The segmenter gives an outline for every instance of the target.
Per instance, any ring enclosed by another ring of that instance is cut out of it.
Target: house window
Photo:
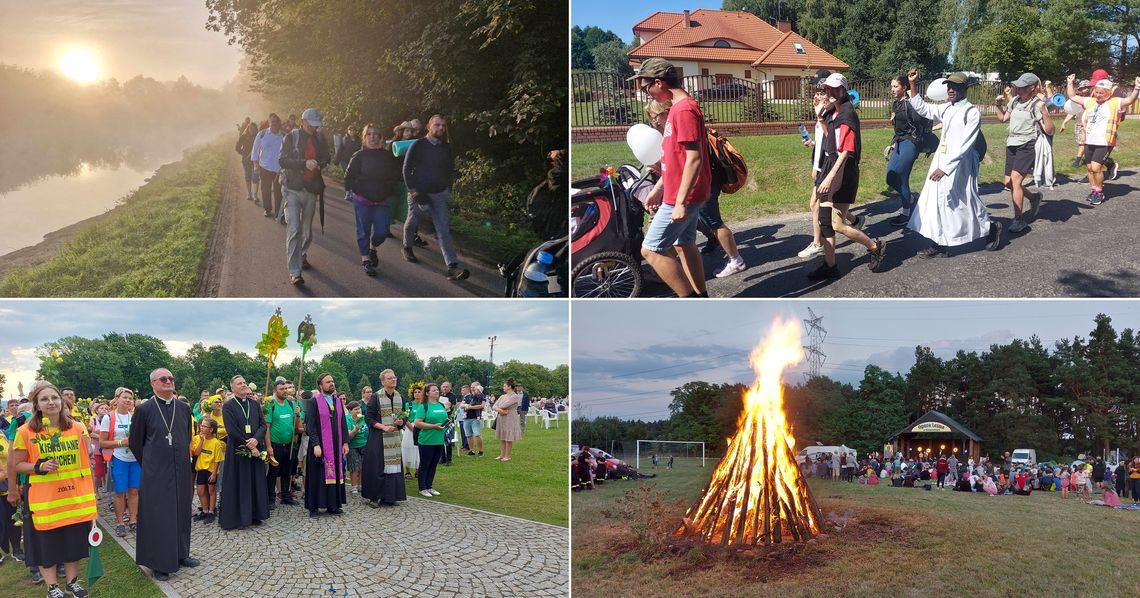
[[[793,45],[797,54],[805,54],[805,50],[803,46],[798,42],[793,42]]]
[[[726,40],[722,39],[718,39],[713,45],[714,48],[731,48],[731,43]]]
[[[751,71],[746,69],[744,72],[744,78],[747,79],[752,79]]]
[[[702,68],[701,71],[702,76],[708,76],[709,74],[709,70],[706,68]]]

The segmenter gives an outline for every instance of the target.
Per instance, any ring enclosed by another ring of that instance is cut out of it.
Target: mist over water
[[[164,83],[140,76],[121,84],[113,80],[83,87],[49,73],[40,73],[0,64],[0,105],[6,106],[6,118],[0,121],[0,134],[6,141],[0,145],[0,207],[6,216],[0,231],[0,255],[38,243],[49,233],[110,210],[130,192],[143,184],[161,165],[180,160],[185,150],[229,134],[236,141],[238,124],[246,115],[256,117],[264,111],[254,111],[255,98],[234,86],[224,90],[205,89],[184,79]]]

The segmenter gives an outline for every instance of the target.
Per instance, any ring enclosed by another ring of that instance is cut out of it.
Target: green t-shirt
[[[367,423],[362,414],[360,421],[356,422],[350,412],[345,412],[345,418],[347,427],[350,433],[356,428],[360,428],[356,435],[349,440],[349,448],[362,448],[366,446],[368,433]]]
[[[270,401],[268,412],[268,419],[270,423],[270,439],[273,444],[290,444],[293,440],[293,432],[295,428],[294,420],[295,416],[294,412],[295,406],[289,400],[283,405],[278,404],[275,398]]]
[[[413,405],[411,417],[412,421],[423,419],[426,423],[443,425],[447,418],[447,410],[442,404],[438,403],[423,404],[425,405]],[[443,429],[419,429],[419,445],[444,445],[444,433]]]

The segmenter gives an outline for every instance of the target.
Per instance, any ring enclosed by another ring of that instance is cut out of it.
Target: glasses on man
[[[166,383],[172,383],[174,382],[174,378],[170,376],[162,376],[164,377],[159,377],[154,380],[156,381]]]

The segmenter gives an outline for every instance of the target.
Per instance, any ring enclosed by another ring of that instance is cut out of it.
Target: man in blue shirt
[[[279,166],[278,162],[284,136],[281,126],[281,121],[278,115],[272,112],[269,116],[270,128],[259,131],[255,139],[251,153],[250,159],[257,164],[260,189],[262,203],[266,217],[274,217],[279,223],[284,224],[283,212],[282,189],[278,178]]]
[[[408,149],[403,168],[403,174],[409,197],[409,212],[404,226],[403,255],[408,262],[418,261],[413,252],[412,246],[421,211],[430,213],[444,260],[447,266],[447,276],[449,280],[463,280],[469,276],[469,270],[460,267],[449,228],[448,215],[448,205],[450,201],[450,189],[454,176],[454,157],[446,136],[446,121],[441,115],[434,115],[429,119],[427,136],[418,140]]]

